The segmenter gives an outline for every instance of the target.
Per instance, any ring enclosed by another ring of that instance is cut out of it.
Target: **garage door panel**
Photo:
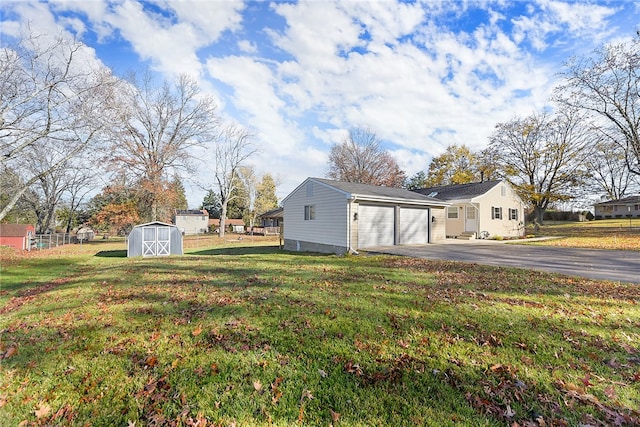
[[[389,246],[394,245],[395,241],[394,237],[395,229],[395,208],[391,206],[360,205],[358,209],[358,247],[362,248],[378,246]]]
[[[400,244],[428,244],[428,231],[430,214],[429,209],[423,208],[401,208],[399,225],[400,231],[399,235],[400,239]]]

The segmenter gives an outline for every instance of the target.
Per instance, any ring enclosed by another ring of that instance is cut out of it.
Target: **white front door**
[[[476,221],[477,209],[472,206],[465,206],[465,232],[477,232],[477,219]]]

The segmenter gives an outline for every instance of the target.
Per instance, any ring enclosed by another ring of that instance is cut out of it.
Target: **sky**
[[[183,0],[136,1],[68,0],[49,2],[3,0],[0,4],[0,30],[5,41],[27,24],[43,34],[64,34],[82,41],[91,48],[91,60],[101,62],[118,75],[149,69],[161,79],[171,80],[183,72],[197,79],[204,93],[214,95],[221,116],[250,130],[257,153],[249,161],[258,174],[271,173],[279,182],[277,193],[280,201],[307,177],[326,177],[330,147],[342,141],[351,127],[372,129],[408,176],[427,169],[431,160],[452,144],[465,145],[476,151],[486,146],[496,124],[551,107],[549,99],[565,61],[575,55],[588,55],[604,43],[628,40],[640,29],[640,1],[531,1],[479,0],[398,2],[390,0],[314,0],[294,2]],[[201,160],[196,176],[184,177],[189,208],[200,207],[207,187],[213,186],[211,150],[203,150],[195,155]]]

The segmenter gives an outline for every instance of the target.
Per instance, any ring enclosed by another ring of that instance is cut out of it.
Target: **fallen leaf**
[[[16,346],[12,346],[8,348],[4,354],[0,359],[4,358],[5,359],[9,358],[13,356],[17,353],[17,348]]]
[[[153,367],[157,365],[158,361],[157,357],[153,355],[151,355],[147,357],[145,361],[145,364],[150,367]]]
[[[42,402],[39,406],[34,412],[36,416],[37,420],[47,416],[51,411],[51,407],[46,403]]]
[[[202,328],[201,326],[197,326],[192,332],[193,337],[194,336],[197,336],[201,334],[202,332]]]
[[[331,409],[330,408],[330,412],[333,424],[334,423],[336,423],[339,419],[341,415],[340,413],[336,412]]]
[[[262,385],[260,381],[259,380],[255,380],[254,382],[253,380],[253,386],[256,391],[260,392],[262,389]]]
[[[309,390],[304,390],[301,397],[301,402],[303,402],[306,397],[308,400],[312,400],[314,398],[312,394]]]
[[[326,378],[327,377],[327,373],[323,370],[322,369],[318,369],[319,376],[320,375],[322,378]]]

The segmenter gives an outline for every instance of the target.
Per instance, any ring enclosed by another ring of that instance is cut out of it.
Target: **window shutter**
[[[495,219],[495,209],[492,205],[491,210],[491,218],[494,219]]]

